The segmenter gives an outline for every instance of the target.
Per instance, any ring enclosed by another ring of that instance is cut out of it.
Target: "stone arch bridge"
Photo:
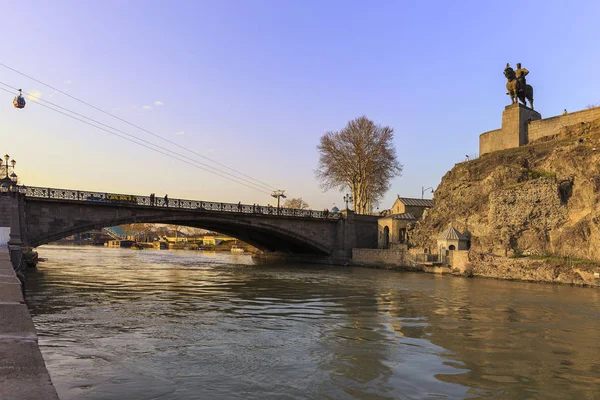
[[[268,206],[223,203],[194,200],[154,198],[143,196],[61,189],[33,187],[21,187],[18,192],[6,193],[0,197],[0,210],[4,216],[10,215],[10,243],[34,247],[78,233],[110,226],[132,223],[165,223],[207,229],[223,233],[239,239],[267,252],[311,255],[349,259],[353,247],[377,247],[377,217],[356,215],[350,211],[333,214],[320,211],[287,209]]]

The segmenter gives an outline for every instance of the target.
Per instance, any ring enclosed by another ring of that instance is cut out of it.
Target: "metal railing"
[[[323,211],[280,208],[269,206],[228,203],[213,202],[197,200],[155,197],[124,194],[75,190],[67,189],[21,186],[18,191],[27,197],[57,199],[84,202],[104,203],[113,205],[117,204],[182,209],[201,211],[213,211],[233,213],[269,215],[289,216],[309,218],[328,219],[339,219],[341,214]]]

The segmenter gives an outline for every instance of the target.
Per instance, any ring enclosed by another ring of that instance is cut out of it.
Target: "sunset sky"
[[[322,192],[314,176],[318,158],[316,147],[324,132],[342,129],[350,119],[365,115],[379,124],[393,126],[398,157],[405,170],[395,181],[379,208],[389,208],[395,196],[421,197],[421,187],[437,186],[445,173],[468,155],[477,155],[479,133],[500,127],[502,110],[511,101],[505,94],[504,65],[520,62],[530,71],[528,81],[535,89],[535,107],[545,118],[600,103],[600,54],[598,50],[600,1],[551,1],[503,2],[465,1],[134,1],[60,1],[2,2],[3,33],[0,37],[0,62],[180,145],[182,149],[93,109],[0,65],[0,82],[40,95],[46,100],[207,164],[211,162],[183,149],[189,149],[308,202],[313,209],[343,205],[342,192]],[[267,189],[254,190],[45,109],[31,100],[23,111],[12,108],[13,94],[0,91],[0,152],[18,160],[16,172],[25,185],[70,188],[175,197],[249,203],[274,203]]]

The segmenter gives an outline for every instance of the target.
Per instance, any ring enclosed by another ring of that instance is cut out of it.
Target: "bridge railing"
[[[143,196],[124,194],[53,188],[33,187],[22,187],[22,193],[28,197],[45,198],[89,202],[115,204],[127,204],[154,207],[188,209],[200,211],[215,211],[233,213],[289,216],[309,218],[330,219],[339,219],[341,214],[314,210],[306,210],[286,208],[279,208],[271,206],[264,206],[256,204],[252,205],[237,203],[226,203],[170,198]]]

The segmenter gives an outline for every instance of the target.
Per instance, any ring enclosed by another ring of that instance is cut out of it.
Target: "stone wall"
[[[529,142],[548,136],[557,134],[562,127],[576,124],[584,122],[589,122],[594,120],[600,118],[600,107],[593,108],[567,114],[530,122],[528,129],[528,136]]]
[[[541,115],[537,112],[520,104],[513,104],[506,107],[502,115],[502,125],[501,129],[486,132],[480,135],[480,155],[492,152],[521,146],[528,143],[528,128],[530,121],[541,120]]]
[[[479,140],[479,151],[480,155],[488,153],[501,149],[510,148],[511,144],[509,139],[502,135],[502,129],[491,130],[480,135]]]
[[[10,224],[11,210],[12,202],[10,197],[6,196],[0,196],[0,247],[5,247],[10,238]]]
[[[600,118],[600,107],[597,107],[550,118],[542,119],[539,113],[522,105],[515,104],[506,107],[502,115],[502,128],[486,132],[480,135],[479,140],[479,151],[480,155],[501,150],[519,147],[541,138],[557,134],[562,127],[582,123],[589,122]]]
[[[354,248],[352,251],[352,262],[356,264],[365,265],[393,265],[397,266],[406,265],[406,251],[402,250],[382,249],[376,249]]]
[[[379,217],[377,216],[365,215],[361,215],[355,214],[354,219],[356,226],[356,247],[365,248],[369,248],[376,249],[378,240],[378,225],[377,221]]]
[[[12,201],[11,203],[11,198],[7,196],[0,196],[0,227],[10,227],[10,216]]]
[[[460,273],[464,273],[466,269],[469,262],[469,250],[457,250],[455,251],[451,251],[449,255],[449,264],[453,269],[457,269]]]

